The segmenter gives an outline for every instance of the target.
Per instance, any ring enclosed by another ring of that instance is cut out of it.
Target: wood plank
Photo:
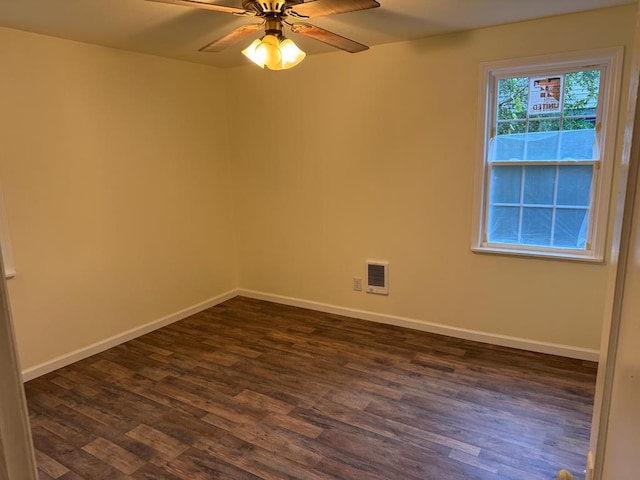
[[[86,452],[101,460],[129,476],[145,464],[141,459],[124,449],[101,437],[98,438],[81,448]]]
[[[175,458],[188,449],[189,447],[178,440],[145,424],[141,424],[126,434],[127,436],[149,446],[160,453],[164,457],[170,459]]]
[[[60,477],[69,472],[69,469],[59,463],[47,455],[36,449],[35,452],[35,456],[38,467],[41,471],[45,473],[48,477],[56,479]]]

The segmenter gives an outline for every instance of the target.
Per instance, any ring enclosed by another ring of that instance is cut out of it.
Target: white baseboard
[[[596,362],[599,360],[599,352],[595,350],[553,343],[535,341],[526,339],[459,328],[415,319],[360,310],[294,298],[243,289],[239,289],[237,293],[241,296],[293,306],[370,321],[409,328],[427,332],[496,345],[515,348],[530,351]]]
[[[38,365],[29,368],[22,371],[22,376],[23,382],[25,382],[101,352],[178,321],[235,297],[239,294],[235,289],[175,313],[124,332],[104,340],[74,351]]]
[[[370,321],[409,328],[422,331],[486,343],[542,353],[597,362],[599,358],[599,351],[558,344],[534,341],[521,338],[487,333],[453,327],[415,319],[360,310],[289,297],[242,289],[229,291],[213,298],[170,315],[135,328],[22,371],[22,378],[24,382],[28,381],[136,338],[224,302],[239,295],[252,298]]]

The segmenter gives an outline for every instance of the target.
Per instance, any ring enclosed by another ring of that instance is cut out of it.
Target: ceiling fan
[[[264,30],[265,34],[260,40],[256,40],[242,52],[247,57],[262,68],[266,67],[273,70],[281,70],[291,68],[302,61],[306,55],[292,41],[284,36],[283,31],[285,24],[293,32],[319,41],[350,53],[355,53],[367,50],[367,46],[337,34],[305,22],[305,20],[317,17],[357,11],[380,7],[377,0],[242,0],[242,8],[222,5],[199,0],[147,0],[157,2],[192,7],[260,19],[261,23],[251,23],[243,25],[199,49],[204,52],[219,52],[260,30]]]

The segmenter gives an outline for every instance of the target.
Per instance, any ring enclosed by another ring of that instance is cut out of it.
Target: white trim
[[[568,260],[585,262],[602,264],[605,263],[604,258],[589,257],[575,254],[575,250],[568,250],[556,249],[552,251],[550,250],[538,249],[535,247],[530,247],[529,249],[511,248],[506,248],[491,246],[475,247],[475,246],[470,249],[474,252],[491,254],[491,253],[511,255],[520,257],[524,256],[528,256],[540,258],[547,258],[561,260]]]
[[[609,276],[601,341],[601,360],[597,374],[590,441],[590,448],[587,465],[587,480],[605,480],[605,463],[615,458],[620,459],[606,449],[610,430],[610,419],[626,417],[629,409],[619,408],[612,413],[612,401],[614,377],[626,375],[625,366],[618,364],[618,347],[622,322],[622,312],[626,299],[631,293],[625,286],[627,271],[632,262],[630,254],[635,247],[632,242],[635,202],[638,191],[638,180],[640,141],[640,123],[637,119],[640,108],[639,90],[640,76],[640,9],[635,15],[635,29],[633,43],[630,47],[629,72],[629,83],[626,101],[626,115],[622,148],[620,154],[615,216],[613,226],[611,262],[615,269],[615,274]],[[630,419],[628,424],[632,429],[637,423]],[[629,462],[629,469],[633,462]]]
[[[250,298],[334,314],[422,331],[485,343],[541,353],[597,362],[599,358],[599,352],[596,350],[546,342],[542,342],[521,338],[483,332],[448,326],[431,322],[392,315],[377,313],[300,299],[244,289],[238,289],[238,295]]]
[[[597,362],[599,357],[598,351],[565,345],[534,341],[521,338],[488,333],[448,326],[426,321],[391,315],[377,313],[306,300],[237,288],[201,303],[98,342],[22,371],[23,383],[101,352],[188,317],[238,296],[262,300],[365,320],[474,341],[548,354]]]
[[[24,391],[21,387],[19,361],[8,297],[6,281],[0,277],[0,449],[0,477],[4,480],[14,479],[27,480],[37,480],[38,476],[36,466],[31,431],[29,427],[29,416]],[[0,270],[3,264],[0,257]]]
[[[219,304],[237,296],[239,292],[235,289],[188,308],[135,328],[116,335],[104,340],[82,348],[22,371],[22,376],[23,382],[28,381],[106,350],[168,325]]]
[[[0,187],[0,248],[1,248],[4,265],[4,274],[6,279],[14,277],[16,273],[14,263],[13,252],[11,244],[7,220],[6,219],[6,212],[4,199],[1,186]]]

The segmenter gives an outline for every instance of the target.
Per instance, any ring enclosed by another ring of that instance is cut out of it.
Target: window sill
[[[511,255],[512,256],[533,257],[549,259],[575,261],[600,264],[606,263],[603,258],[595,256],[592,252],[583,252],[579,253],[572,251],[556,251],[514,248],[510,248],[498,246],[477,246],[470,249],[476,253]]]

